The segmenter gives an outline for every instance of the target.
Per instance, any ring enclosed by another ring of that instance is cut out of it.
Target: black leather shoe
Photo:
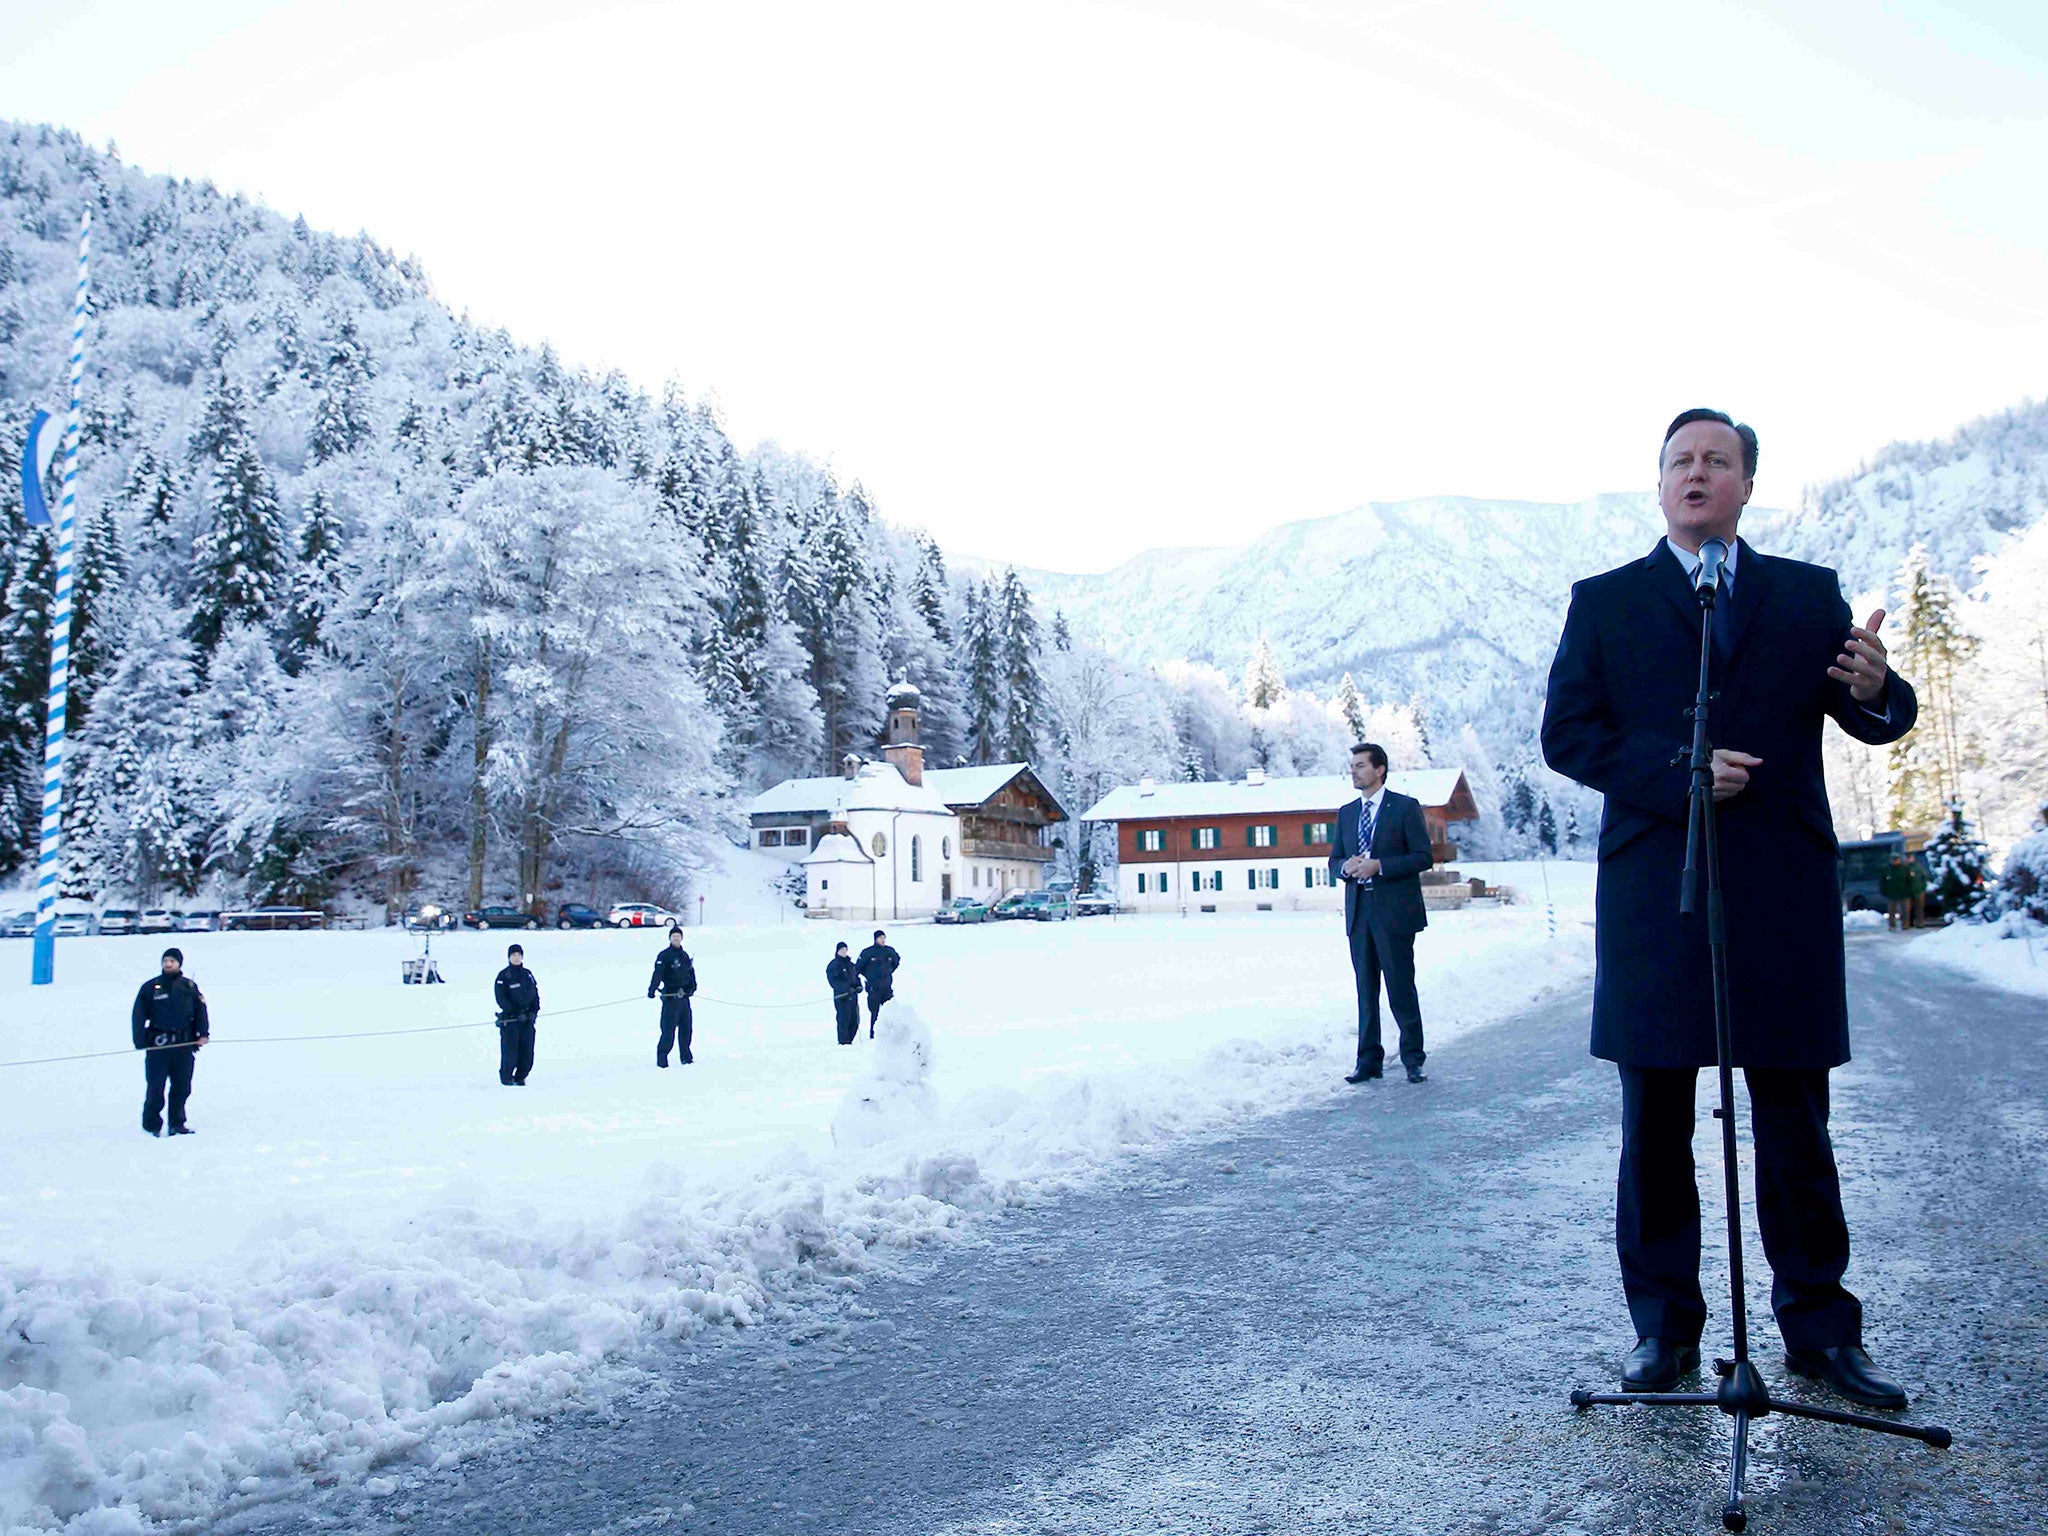
[[[1406,1069],[1407,1081],[1412,1084],[1418,1084],[1428,1081],[1427,1076],[1421,1067],[1410,1067]]]
[[[162,1134],[161,1129],[144,1126],[143,1128],[144,1134],[153,1138],[160,1138]]]
[[[1383,1078],[1383,1070],[1379,1069],[1364,1070],[1362,1069],[1346,1076],[1345,1081],[1352,1084],[1357,1084]]]
[[[1623,1389],[1630,1391],[1662,1392],[1675,1387],[1682,1377],[1698,1368],[1700,1356],[1696,1345],[1682,1345],[1653,1337],[1642,1337],[1624,1362],[1621,1375]]]
[[[192,1127],[184,1125],[169,1128],[167,1135],[172,1136],[180,1136],[196,1134]]]
[[[1859,1345],[1852,1344],[1815,1351],[1786,1351],[1786,1364],[1795,1374],[1823,1381],[1839,1394],[1861,1404],[1885,1409],[1904,1409],[1909,1401],[1904,1389],[1876,1368],[1867,1352]]]

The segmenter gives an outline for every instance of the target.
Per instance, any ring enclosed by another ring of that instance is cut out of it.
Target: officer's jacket
[[[893,976],[901,963],[901,955],[890,946],[881,944],[872,944],[862,951],[856,966],[856,974],[861,977],[871,998],[887,999],[893,996]]]
[[[657,955],[648,992],[650,998],[659,992],[665,996],[691,996],[698,986],[692,959],[685,949],[665,946]]]
[[[183,975],[158,975],[145,982],[137,994],[131,1014],[131,1033],[136,1050],[158,1045],[189,1044],[210,1036],[210,1021],[205,997],[190,977]]]
[[[859,990],[859,979],[854,962],[850,957],[836,955],[828,964],[826,971],[827,980],[837,998],[851,997]]]
[[[537,1016],[540,1004],[537,983],[530,968],[523,966],[514,967],[508,964],[497,976],[494,989],[497,1006],[504,1019],[531,1019]]]

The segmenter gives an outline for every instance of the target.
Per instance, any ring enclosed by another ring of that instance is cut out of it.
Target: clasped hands
[[[1872,704],[1882,695],[1888,674],[1887,652],[1878,632],[1886,615],[1884,609],[1874,611],[1866,627],[1853,626],[1843,651],[1828,669],[1829,677],[1849,685],[1850,696],[1860,704]],[[1718,802],[1730,799],[1748,786],[1750,769],[1761,766],[1761,758],[1730,749],[1716,749],[1713,754],[1713,797]]]
[[[1354,855],[1341,866],[1343,875],[1347,878],[1358,880],[1373,878],[1379,874],[1382,865],[1378,859],[1361,855]]]

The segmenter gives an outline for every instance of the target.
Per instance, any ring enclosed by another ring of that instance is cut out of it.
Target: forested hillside
[[[887,678],[907,670],[923,687],[934,757],[1032,755],[1046,734],[1029,597],[1017,581],[955,586],[935,545],[884,527],[862,491],[795,453],[737,450],[709,411],[672,390],[653,400],[616,374],[594,377],[448,312],[418,270],[366,238],[338,239],[206,186],[145,175],[53,129],[0,126],[0,535],[7,572],[0,612],[0,869],[19,870],[34,847],[53,539],[23,524],[16,459],[32,407],[62,415],[78,217],[91,204],[94,241],[79,540],[67,893],[153,895],[211,885],[253,898],[401,900],[425,885],[442,897],[678,891],[713,839],[734,827],[736,795],[871,747]],[[956,657],[981,671],[976,709]]]

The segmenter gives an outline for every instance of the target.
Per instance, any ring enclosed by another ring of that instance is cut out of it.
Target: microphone
[[[1699,550],[1700,564],[1694,579],[1694,588],[1704,602],[1711,603],[1717,594],[1717,590],[1725,578],[1725,562],[1729,551],[1726,542],[1717,537],[1704,540]]]

